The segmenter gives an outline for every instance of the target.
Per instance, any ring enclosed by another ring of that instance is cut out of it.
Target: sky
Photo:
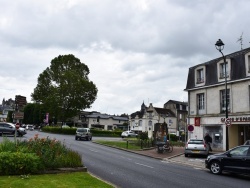
[[[223,52],[225,55],[250,47],[249,10],[250,0],[211,0],[207,1],[201,0],[35,0],[16,0],[10,1],[0,0],[0,100],[10,98],[15,99],[16,95],[27,96],[27,102],[31,102],[31,94],[36,86],[38,75],[50,66],[51,60],[60,55],[72,54],[88,66],[90,70],[89,79],[95,83],[98,89],[97,99],[87,111],[96,111],[113,115],[130,114],[140,109],[143,101],[147,107],[151,102],[154,107],[162,107],[168,100],[188,101],[188,93],[184,90],[186,86],[188,71],[190,67],[222,56],[215,48],[216,40],[221,39],[225,45]],[[242,36],[242,44],[238,41]]]

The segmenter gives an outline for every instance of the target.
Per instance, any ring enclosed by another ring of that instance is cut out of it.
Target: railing
[[[204,83],[204,78],[197,78],[197,84],[202,83]]]

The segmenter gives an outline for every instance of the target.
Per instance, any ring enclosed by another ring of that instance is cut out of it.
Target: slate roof
[[[111,115],[98,113],[93,113],[95,114],[86,115],[87,118],[94,118],[107,119],[112,118],[110,119],[118,120],[127,121],[128,119],[128,117],[120,116]]]
[[[214,85],[220,83],[218,82],[217,67],[217,63],[224,58],[222,57],[215,59],[212,60],[189,68],[188,78],[187,79],[186,90],[202,87]],[[230,81],[233,81],[241,79],[246,78],[245,56],[246,53],[250,52],[250,48],[248,48],[230,54],[225,56],[226,59],[230,58],[231,60],[231,68],[230,77],[231,77]],[[206,77],[205,81],[205,85],[201,86],[195,86],[195,69],[200,66],[205,66],[206,68],[205,77]]]

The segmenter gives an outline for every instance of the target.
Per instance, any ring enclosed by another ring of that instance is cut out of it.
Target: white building
[[[148,132],[149,139],[150,138],[152,138],[156,130],[154,130],[155,128],[155,124],[163,124],[165,120],[168,127],[168,133],[172,133],[176,134],[177,130],[177,123],[175,115],[172,111],[168,109],[162,108],[153,107],[152,103],[151,102],[148,108],[144,103],[141,106],[141,110],[133,113],[129,116],[129,129],[139,133],[140,132]]]
[[[250,139],[250,48],[245,49],[225,56],[227,73],[225,73],[225,65],[222,57],[189,68],[189,72],[187,80],[186,91],[188,92],[189,112],[188,124],[189,132],[189,138],[192,137],[204,138],[205,133],[209,133],[213,140],[212,147],[215,150],[226,150],[226,129],[228,129],[228,146],[231,148],[243,144],[245,140]],[[228,116],[231,121],[231,126],[227,127],[225,124],[226,99],[228,102]],[[225,75],[227,76],[227,96],[225,96]]]
[[[128,116],[118,116],[114,115],[102,114],[99,112],[94,112],[96,111],[90,112],[82,111],[79,116],[75,117],[74,120],[75,124],[78,126],[89,128],[97,128],[105,130],[113,130],[118,128],[123,130],[127,130],[128,128],[127,124],[128,122]]]

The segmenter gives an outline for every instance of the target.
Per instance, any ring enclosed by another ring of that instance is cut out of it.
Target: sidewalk
[[[135,153],[136,153],[150,157],[164,160],[165,159],[170,159],[177,156],[184,154],[184,147],[173,147],[173,151],[170,153],[166,152],[162,153],[158,153],[153,147],[153,149],[149,149],[137,151],[132,151]]]

